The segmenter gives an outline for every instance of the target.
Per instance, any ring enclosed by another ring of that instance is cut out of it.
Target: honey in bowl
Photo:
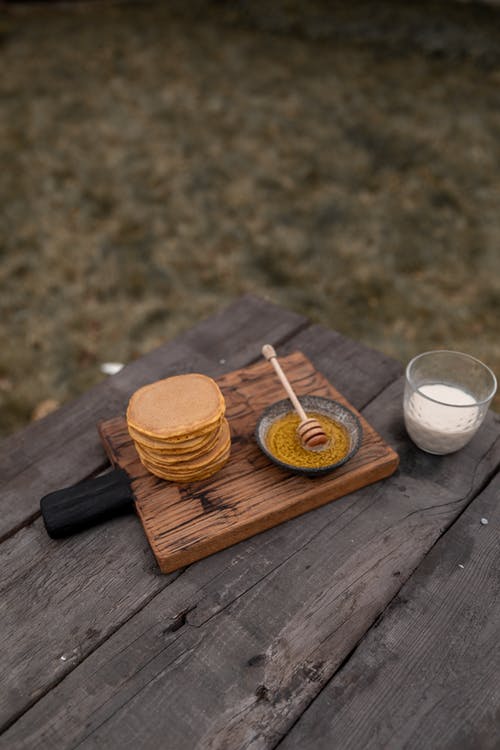
[[[325,448],[308,449],[304,447],[297,432],[299,417],[288,398],[270,404],[261,415],[256,425],[255,435],[258,446],[268,458],[282,468],[301,474],[312,476],[321,476],[337,468],[353,457],[361,446],[363,435],[362,426],[357,416],[340,402],[320,396],[306,395],[300,397],[300,402],[307,416],[313,416],[327,433],[329,440]]]
[[[342,460],[350,450],[350,438],[345,428],[324,414],[318,413],[308,413],[308,417],[312,417],[318,420],[328,437],[328,443],[320,450],[311,450],[304,447],[297,432],[297,428],[300,422],[299,416],[293,412],[289,412],[271,424],[266,435],[266,445],[268,449],[279,461],[301,468],[315,468],[320,469]]]

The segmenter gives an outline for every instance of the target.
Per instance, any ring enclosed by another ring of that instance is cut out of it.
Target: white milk
[[[407,401],[405,411],[405,422],[408,433],[414,442],[423,449],[431,453],[442,454],[456,451],[463,447],[477,430],[480,413],[475,400],[470,394],[459,388],[442,384],[427,384],[419,387],[417,391],[412,393]]]

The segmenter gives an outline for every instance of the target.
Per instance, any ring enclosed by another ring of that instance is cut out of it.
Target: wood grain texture
[[[39,501],[41,496],[90,476],[108,463],[96,429],[96,422],[123,412],[132,392],[143,384],[177,373],[199,371],[214,376],[249,363],[258,358],[262,342],[268,340],[276,344],[307,325],[305,318],[253,296],[245,296],[222,311],[202,322],[174,340],[126,366],[121,372],[97,385],[82,396],[2,442],[0,446],[0,540],[39,515]]]
[[[176,577],[160,575],[141,527],[135,517],[121,519],[60,542],[49,540],[40,518],[2,543],[2,572],[0,586],[0,631],[3,635],[0,701],[0,725],[4,727],[10,724],[83,661]],[[141,384],[161,373],[205,363],[212,376],[220,375],[225,369],[243,366],[243,356],[258,357],[262,341],[272,340],[270,332],[277,332],[284,340],[298,329],[296,317],[271,305],[249,299],[226,311],[229,320],[217,321],[222,333],[219,343],[202,326],[199,332],[201,350],[205,352],[208,338],[212,347],[210,362],[196,355],[196,339],[190,330],[187,345],[180,340],[150,355],[153,359],[149,366],[149,357],[135,363],[132,380],[140,374]],[[248,580],[257,580],[263,567],[274,564],[275,559],[269,550],[255,556],[263,543],[250,540],[239,547],[211,557],[181,576],[185,583],[176,595],[171,594],[173,620],[197,598],[197,594],[211,579],[224,578],[224,595],[218,593],[217,600],[229,601],[246,587]],[[385,358],[343,338],[341,355],[357,362],[364,375],[351,393],[351,400],[359,410],[370,397],[369,361],[379,373],[385,365]],[[321,355],[323,371],[335,382],[336,372],[344,367],[342,358],[336,355],[335,342],[329,343],[330,361],[324,355],[324,343],[320,332],[312,329],[308,352],[314,358],[314,341]],[[70,466],[76,466],[71,429],[68,443],[64,441],[64,430],[52,428],[47,433],[50,456],[55,449],[49,441],[58,439],[58,467],[67,460]],[[278,538],[278,547],[292,549],[297,537],[293,534],[287,547],[282,525]],[[393,380],[393,368],[387,366],[387,385]],[[97,406],[93,418],[98,419],[102,414]],[[85,463],[85,455],[78,453],[78,461]],[[90,400],[88,420],[95,404]],[[49,714],[38,720],[51,722]],[[35,477],[36,469],[33,465],[30,476]],[[95,440],[99,441],[97,430],[94,424]],[[362,364],[363,351],[368,361]],[[168,620],[166,612],[159,617]]]
[[[162,572],[168,573],[280,523],[386,477],[395,471],[399,462],[397,454],[377,434],[346,399],[321,375],[300,351],[281,359],[293,388],[301,395],[315,395],[337,400],[355,412],[360,419],[363,430],[363,440],[360,449],[352,459],[328,475],[312,479],[285,471],[271,463],[260,451],[254,437],[255,426],[262,411],[272,403],[283,398],[283,387],[267,361],[226,374],[217,380],[226,401],[226,415],[231,429],[232,447],[230,459],[224,468],[208,480],[187,484],[167,482],[151,475],[140,462],[124,418],[120,417],[100,424],[100,433],[110,460],[128,473],[136,500],[136,508],[152,550]]]
[[[344,668],[338,672],[280,745],[280,750],[354,748],[394,750],[405,747],[426,750],[430,748],[473,750],[492,750],[500,745],[500,647],[500,478],[498,474],[492,482],[439,541],[402,589],[374,628],[370,630]],[[487,525],[481,524],[481,517],[489,520]]]
[[[393,445],[405,458],[397,472],[389,479],[351,494],[192,565],[95,650],[5,733],[3,747],[85,748],[112,747],[178,750],[200,748],[274,748],[319,693],[445,530],[486,481],[493,466],[500,464],[499,426],[494,416],[477,437],[476,445],[463,449],[460,461],[450,455],[431,465],[432,479],[413,476],[419,452],[401,431]],[[370,420],[377,429],[394,428],[390,405],[394,390],[391,386],[369,405]],[[478,468],[469,478],[470,451]],[[451,474],[459,475],[449,488],[445,485]]]
[[[365,405],[387,387],[388,377],[395,381],[404,371],[401,363],[377,351],[364,347],[353,347],[351,340],[321,325],[313,325],[300,332],[280,348],[280,356],[295,349],[301,350],[306,356],[313,358],[315,367],[334,383],[335,387],[350,402],[359,408]]]

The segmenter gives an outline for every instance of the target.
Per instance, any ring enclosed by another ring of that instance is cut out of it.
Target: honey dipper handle
[[[276,353],[273,347],[266,343],[262,348],[262,354],[272,365],[290,399],[302,422],[306,420],[307,416],[298,399],[293,389],[281,367],[278,361]]]

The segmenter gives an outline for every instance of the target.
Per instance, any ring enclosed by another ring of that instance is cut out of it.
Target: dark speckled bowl
[[[309,468],[299,467],[282,461],[269,451],[266,444],[266,438],[269,428],[275,421],[294,409],[289,399],[284,399],[270,405],[263,413],[259,419],[255,432],[256,439],[260,448],[269,459],[279,466],[293,472],[313,476],[323,475],[342,465],[355,455],[361,445],[363,433],[360,422],[356,415],[339,402],[318,396],[302,396],[299,400],[306,412],[315,412],[325,415],[345,428],[350,438],[350,448],[345,456],[337,462],[318,468]]]

